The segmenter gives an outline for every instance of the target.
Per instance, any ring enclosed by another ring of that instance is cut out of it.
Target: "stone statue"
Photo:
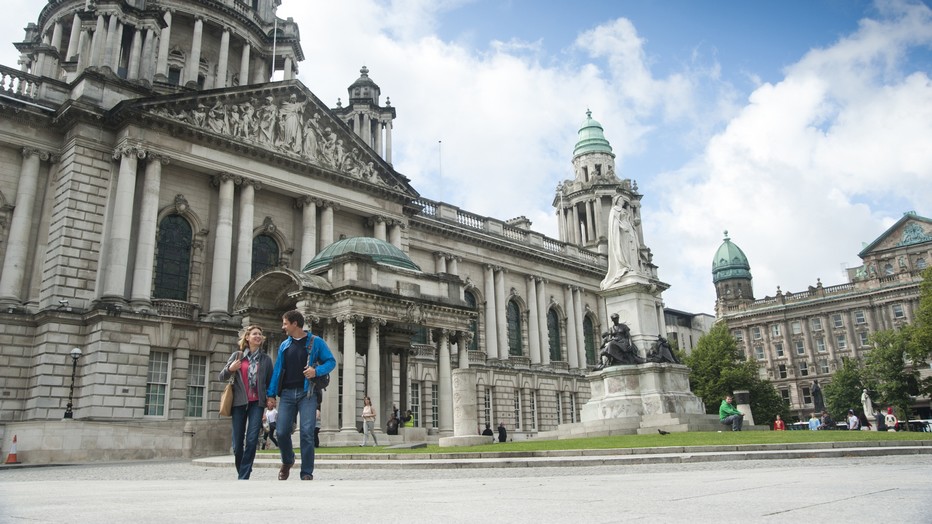
[[[675,356],[669,343],[664,337],[658,335],[658,340],[654,343],[647,356],[647,361],[658,363],[673,363],[678,364],[680,363]]]
[[[260,106],[257,111],[258,127],[258,142],[272,146],[276,145],[278,116],[278,108],[274,103],[274,97],[268,96],[264,105]]]
[[[813,380],[811,391],[814,405],[814,410],[819,413],[825,410],[824,400],[821,389],[819,385],[817,380]]]
[[[597,369],[603,369],[606,367],[617,365],[627,365],[640,364],[646,361],[639,356],[637,348],[631,339],[630,334],[630,329],[626,324],[619,322],[619,315],[616,313],[611,315],[613,325],[608,333],[603,334],[603,345],[600,352],[600,363]]]
[[[281,147],[288,151],[300,154],[303,146],[302,129],[302,120],[303,114],[307,101],[302,102],[298,102],[296,94],[292,93],[287,101],[281,103],[279,110],[281,137]]]
[[[615,199],[610,215],[608,235],[608,270],[606,276],[601,284],[601,289],[606,289],[621,280],[621,278],[630,272],[637,272],[639,267],[639,243],[633,221],[633,211],[630,204],[619,194]]]
[[[875,414],[874,408],[870,397],[866,388],[862,390],[861,400],[865,418],[866,416],[867,420],[871,420],[874,418]]]

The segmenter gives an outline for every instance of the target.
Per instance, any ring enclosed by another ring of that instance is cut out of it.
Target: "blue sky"
[[[300,27],[305,58],[298,78],[326,103],[334,106],[365,65],[398,112],[394,128],[394,164],[423,196],[501,219],[527,215],[536,230],[556,237],[556,220],[551,204],[557,183],[571,177],[572,150],[587,107],[602,124],[616,154],[617,174],[637,181],[643,197],[643,228],[661,279],[672,286],[664,295],[665,306],[693,312],[714,312],[711,262],[725,229],[751,260],[756,296],[806,289],[820,278],[824,285],[843,284],[842,266],[859,266],[858,251],[909,210],[932,217],[932,10],[927,0],[671,1],[639,0],[562,2],[471,0],[283,0],[278,16],[293,17]],[[39,8],[36,1],[10,0],[9,12],[32,14],[0,20],[4,34],[21,35],[25,23],[35,19]],[[16,51],[8,45],[0,53],[1,63],[15,66]]]

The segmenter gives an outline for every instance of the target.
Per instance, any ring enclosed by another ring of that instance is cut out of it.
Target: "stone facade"
[[[760,363],[762,376],[772,381],[796,417],[805,422],[813,410],[812,390],[813,380],[825,386],[844,358],[862,359],[870,350],[869,335],[877,331],[891,329],[913,321],[918,303],[921,274],[932,260],[932,220],[909,212],[858,254],[864,264],[847,270],[849,282],[825,287],[818,278],[816,284],[801,292],[785,292],[778,288],[775,295],[753,300],[753,294],[722,294],[725,289],[750,289],[750,273],[717,280],[718,296],[716,314],[718,320],[725,321],[746,355]],[[913,406],[920,419],[929,417],[929,399],[919,399]],[[743,253],[732,249],[731,253],[743,258]],[[719,259],[714,263],[724,268]]]
[[[303,55],[295,22],[274,17],[278,1],[60,0],[47,3],[20,43],[21,70],[0,66],[0,358],[0,415],[4,450],[19,431],[19,455],[27,460],[103,459],[214,453],[228,450],[228,422],[216,415],[223,384],[215,380],[245,322],[259,322],[270,336],[265,350],[276,356],[281,313],[295,307],[306,313],[312,331],[327,340],[340,362],[323,403],[323,442],[355,443],[363,394],[371,395],[383,422],[393,405],[410,410],[432,439],[453,435],[452,369],[474,371],[478,422],[504,423],[518,439],[576,420],[590,393],[585,374],[594,363],[608,314],[598,286],[606,271],[605,222],[615,194],[638,203],[637,185],[617,177],[607,141],[597,150],[576,148],[573,179],[560,184],[554,204],[562,220],[558,240],[533,231],[527,219],[498,220],[421,196],[391,164],[393,108],[364,69],[349,90],[349,105],[329,108],[294,77]],[[382,262],[372,253],[348,252],[304,272],[329,246],[355,238],[372,239],[371,246],[397,248],[417,270]],[[154,452],[119,450],[129,438],[136,442],[164,433],[185,444],[161,446]],[[90,444],[94,433],[124,436],[94,441],[98,453],[68,439],[72,432]],[[641,272],[656,278],[656,269],[644,247]],[[72,396],[75,421],[59,421]],[[284,71],[284,82],[268,83],[272,71]],[[68,353],[76,346],[84,354],[74,363]],[[41,433],[61,435],[61,440],[38,438]],[[277,20],[277,43],[270,37]]]

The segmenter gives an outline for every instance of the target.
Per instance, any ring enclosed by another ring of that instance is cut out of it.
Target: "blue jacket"
[[[336,361],[331,351],[326,343],[321,337],[315,336],[308,332],[305,340],[306,347],[310,342],[313,337],[313,345],[307,349],[310,357],[310,362],[317,363],[316,369],[319,376],[326,375],[335,369],[336,365]],[[291,344],[294,338],[290,337],[283,341],[279,348],[272,376],[267,389],[267,396],[273,398],[277,396],[282,378],[282,373],[283,353]],[[308,379],[304,380],[304,391],[308,392],[310,383]]]

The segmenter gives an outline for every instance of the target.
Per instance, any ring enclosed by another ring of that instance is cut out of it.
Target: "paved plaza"
[[[0,469],[0,522],[133,522],[218,522],[228,518],[241,522],[333,522],[394,521],[444,523],[535,522],[720,522],[845,521],[932,522],[932,455],[732,461],[674,464],[574,467],[399,469],[317,468],[314,482],[276,481],[276,468],[258,467],[249,482],[236,481],[233,467],[195,465],[188,461],[132,463]]]

